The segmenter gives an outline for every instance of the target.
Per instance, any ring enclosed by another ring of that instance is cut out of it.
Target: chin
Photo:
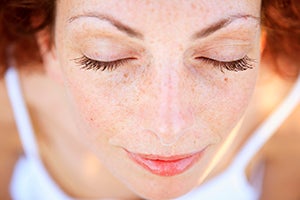
[[[131,187],[129,186],[136,194],[145,199],[154,200],[164,200],[177,198],[184,195],[189,192],[193,189],[198,185],[198,177],[196,180],[195,176],[192,177],[188,176],[176,175],[178,176],[168,177],[162,177],[156,176],[152,177],[152,179],[147,178],[148,182],[142,181],[142,182],[131,185]]]
[[[141,191],[138,195],[145,199],[152,200],[165,200],[177,198],[189,192],[191,189],[186,191],[184,190],[170,190],[170,188],[169,187],[163,188],[163,187],[157,191],[156,190],[146,191]]]

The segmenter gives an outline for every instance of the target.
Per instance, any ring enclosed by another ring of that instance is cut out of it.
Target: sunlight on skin
[[[228,150],[230,147],[230,146],[234,141],[234,140],[237,136],[239,132],[239,130],[243,121],[243,119],[241,119],[241,120],[238,124],[229,135],[228,137],[214,157],[210,163],[207,167],[203,174],[199,179],[199,184],[203,183],[205,180],[220,161],[228,151]]]

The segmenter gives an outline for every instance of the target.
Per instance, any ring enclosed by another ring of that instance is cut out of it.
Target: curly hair
[[[1,0],[0,7],[0,77],[3,75],[8,67],[8,58],[7,53],[9,48],[14,49],[11,53],[14,58],[15,58],[17,63],[22,63],[35,62],[33,61],[42,62],[41,57],[35,37],[35,33],[45,28],[51,28],[54,22],[55,8],[55,0]],[[20,67],[20,64],[16,65]]]
[[[262,0],[262,9],[261,13],[262,17],[262,26],[266,33],[266,47],[263,53],[266,55],[271,56],[275,70],[283,75],[288,75],[292,72],[297,72],[291,75],[298,74],[300,69],[300,55],[299,57],[300,49],[300,0]],[[282,66],[276,61],[280,58],[281,59],[289,60],[290,66]]]
[[[46,28],[52,29],[55,15],[55,0],[1,0],[0,13],[0,78],[4,73],[8,67],[7,54],[8,47],[13,47],[12,55],[13,55],[18,63],[41,62],[41,56],[39,52],[34,33]],[[262,0],[262,7],[261,11],[262,23],[262,27],[266,34],[266,47],[263,53],[265,55],[270,55],[275,62],[279,58],[283,58],[289,60],[293,65],[297,67],[297,72],[300,68],[300,56],[298,55],[300,52],[300,0]],[[274,62],[275,70],[281,71],[279,66]]]

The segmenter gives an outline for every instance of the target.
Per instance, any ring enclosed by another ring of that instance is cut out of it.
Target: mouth
[[[152,173],[161,176],[174,176],[182,173],[186,171],[191,167],[200,159],[203,154],[204,150],[199,152],[190,154],[182,155],[178,155],[166,157],[162,156],[154,155],[148,155],[129,152],[127,151],[129,158],[142,167]]]

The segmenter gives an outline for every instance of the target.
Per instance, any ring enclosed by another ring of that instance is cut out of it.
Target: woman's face
[[[111,0],[58,0],[55,29],[55,49],[60,67],[56,69],[61,73],[70,98],[70,104],[78,131],[78,135],[95,153],[106,167],[119,179],[136,193],[147,198],[170,198],[184,194],[199,184],[212,166],[213,161],[218,155],[222,146],[230,137],[241,118],[251,96],[258,71],[259,53],[259,28],[260,0],[167,0],[163,1]]]

